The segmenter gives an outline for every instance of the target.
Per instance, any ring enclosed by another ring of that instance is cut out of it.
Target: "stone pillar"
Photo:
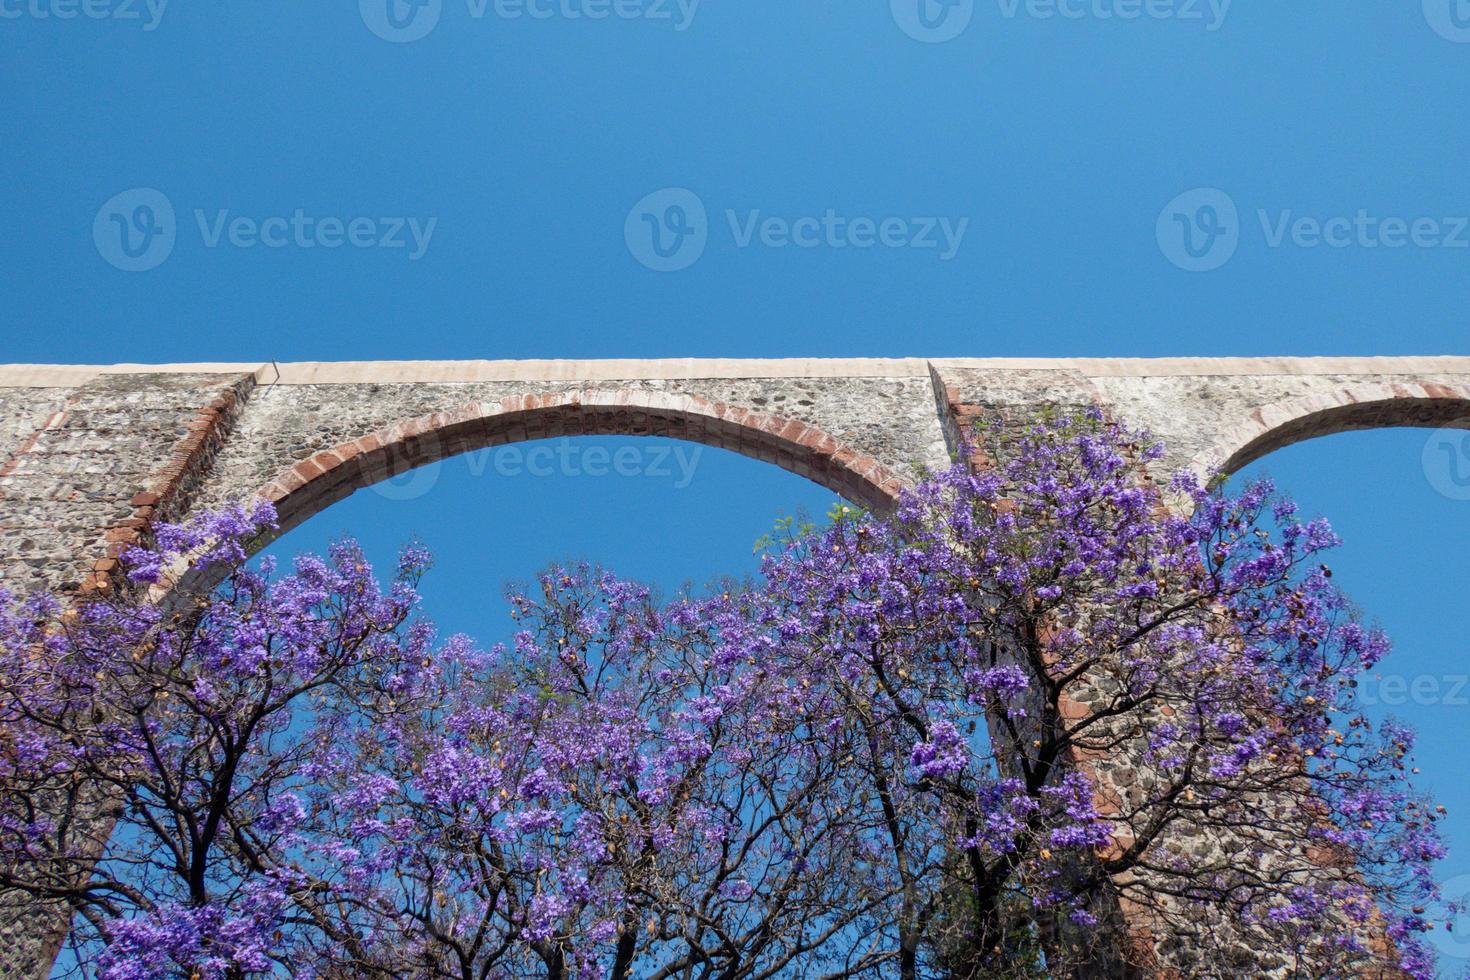
[[[0,553],[0,583],[19,594],[44,589],[76,601],[120,585],[118,554],[144,539],[154,521],[175,519],[185,513],[254,384],[250,375],[172,374],[168,375],[101,375],[71,387],[0,387]],[[65,938],[70,914],[63,908],[35,905],[17,893],[0,893],[0,978],[45,978]],[[95,819],[83,817],[75,820],[67,839],[74,841],[105,836]]]

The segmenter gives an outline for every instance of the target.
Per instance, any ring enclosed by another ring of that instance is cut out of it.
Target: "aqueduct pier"
[[[1049,405],[1100,405],[1113,417],[1156,434],[1170,449],[1157,468],[1229,473],[1281,446],[1345,430],[1398,426],[1470,428],[1470,357],[1327,358],[1029,359],[862,359],[368,362],[74,366],[0,365],[0,585],[18,594],[42,587],[71,594],[110,586],[121,550],[146,536],[150,526],[236,497],[263,496],[275,501],[286,529],[364,486],[443,457],[500,444],[566,435],[621,434],[669,436],[724,448],[782,466],[857,502],[883,510],[922,467],[945,466],[967,421],[988,416],[1022,420]],[[0,976],[44,976],[56,938],[30,916],[0,907]]]

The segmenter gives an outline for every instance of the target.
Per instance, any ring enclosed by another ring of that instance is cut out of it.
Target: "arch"
[[[1208,449],[1195,458],[1190,468],[1199,475],[1229,476],[1272,452],[1299,442],[1347,431],[1395,427],[1470,428],[1470,385],[1407,382],[1366,384],[1268,404],[1253,411],[1248,420],[1223,432]]]
[[[726,449],[780,466],[881,514],[892,509],[904,484],[889,468],[806,423],[707,400],[694,395],[628,389],[517,395],[494,401],[472,403],[454,411],[421,416],[322,451],[287,468],[255,494],[274,503],[283,533],[358,489],[426,464],[474,450],[533,439],[578,435],[633,435],[666,436]]]

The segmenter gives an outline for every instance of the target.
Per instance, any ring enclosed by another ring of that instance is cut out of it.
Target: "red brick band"
[[[435,413],[407,421],[320,452],[293,465],[256,493],[276,504],[283,530],[287,530],[357,489],[423,465],[469,451],[521,441],[577,435],[643,435],[672,437],[726,449],[783,467],[879,513],[892,509],[905,482],[875,459],[847,447],[820,430],[803,422],[684,394],[635,390],[620,391],[530,394],[471,404],[451,412]]]

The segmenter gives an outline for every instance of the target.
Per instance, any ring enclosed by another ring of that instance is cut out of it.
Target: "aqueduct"
[[[121,550],[145,536],[151,526],[236,497],[259,495],[275,501],[286,529],[360,488],[425,463],[487,446],[566,435],[617,434],[669,436],[732,450],[791,470],[859,503],[882,511],[921,468],[946,465],[967,422],[985,416],[1022,420],[1048,405],[1100,405],[1113,416],[1156,433],[1170,449],[1158,470],[1231,471],[1289,443],[1350,429],[1402,426],[1470,428],[1470,356],[1393,358],[1127,359],[962,359],[499,361],[70,366],[0,365],[0,584],[16,593],[44,587],[70,594],[110,586]],[[51,943],[30,915],[0,909],[0,976],[45,976]]]

